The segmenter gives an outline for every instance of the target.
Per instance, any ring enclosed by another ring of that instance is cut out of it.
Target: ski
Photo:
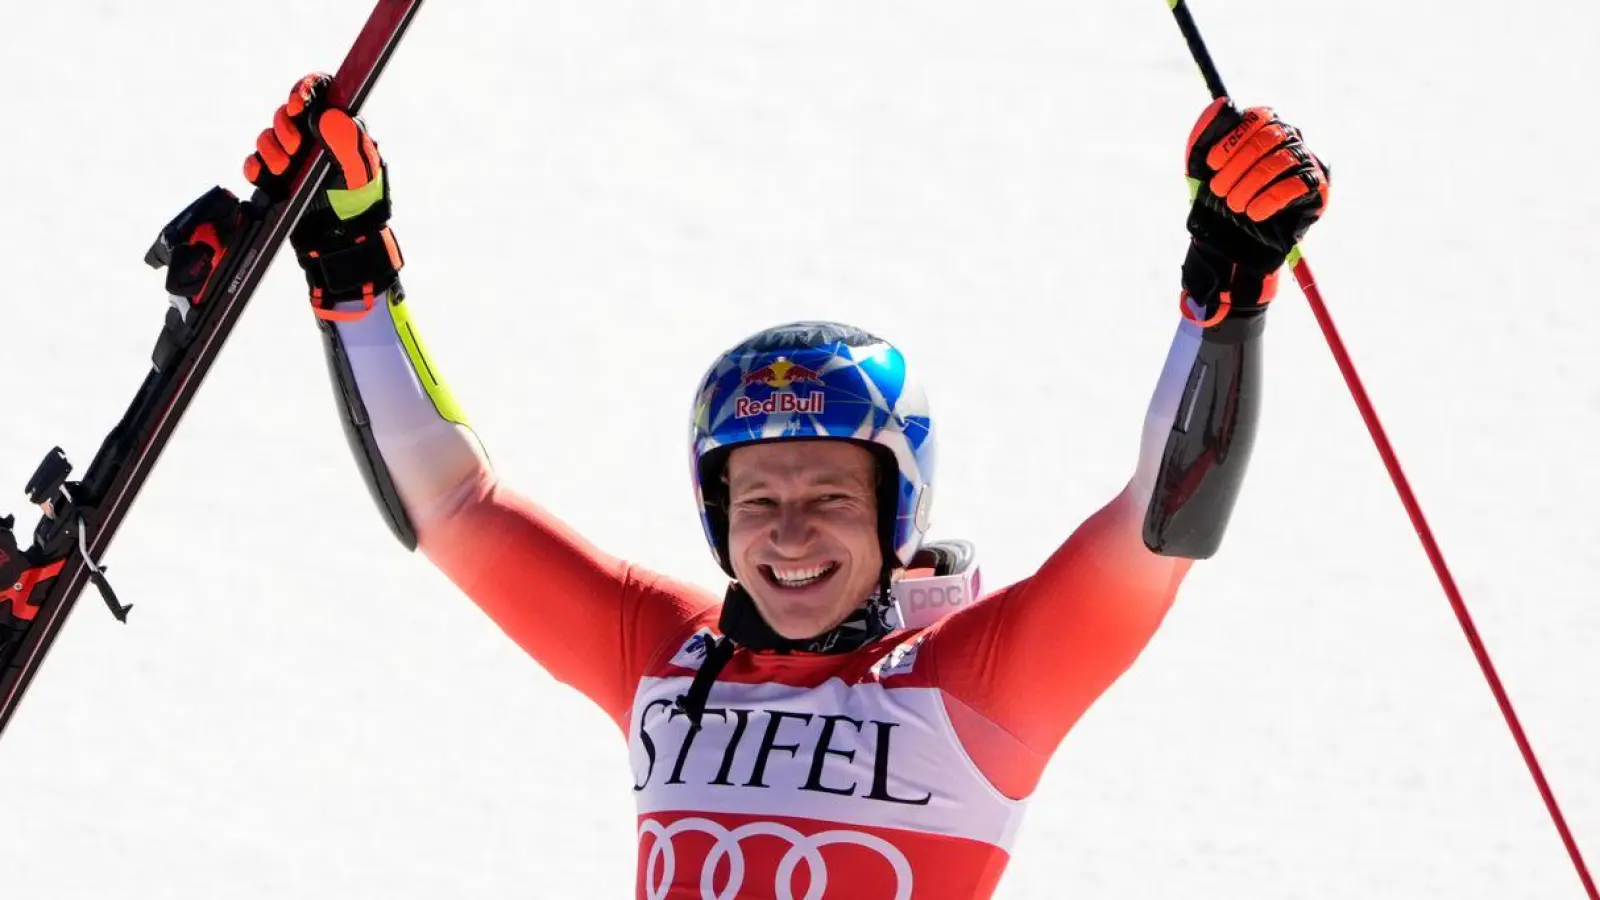
[[[169,308],[152,355],[152,367],[120,421],[109,433],[80,480],[69,480],[73,467],[60,447],[52,448],[25,487],[27,499],[41,511],[30,548],[22,549],[13,530],[14,516],[0,517],[0,736],[6,728],[83,589],[93,583],[116,618],[125,622],[129,609],[113,593],[100,561],[272,260],[330,172],[331,162],[318,146],[302,166],[284,200],[274,202],[259,190],[238,206],[240,218],[204,291],[191,306]],[[334,77],[329,99],[357,114],[421,5],[422,0],[379,0]],[[209,205],[232,197],[219,186],[195,202],[164,230],[144,260],[156,269],[170,262],[173,236],[186,216],[203,216]]]

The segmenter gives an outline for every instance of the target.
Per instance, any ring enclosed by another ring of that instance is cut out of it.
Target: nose
[[[776,548],[784,552],[804,551],[814,535],[814,526],[808,513],[802,504],[783,504],[773,518],[769,532],[769,539]]]

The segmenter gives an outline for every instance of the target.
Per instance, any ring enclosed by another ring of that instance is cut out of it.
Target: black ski
[[[297,175],[287,199],[274,203],[260,190],[238,207],[241,217],[204,291],[188,309],[170,308],[152,355],[152,368],[119,423],[112,429],[80,480],[68,480],[72,467],[59,447],[52,449],[26,486],[27,497],[42,510],[29,549],[20,549],[10,516],[0,517],[0,735],[5,729],[82,590],[93,582],[116,618],[125,621],[128,609],[114,596],[99,562],[250,298],[289,233],[327,177],[331,163],[317,147]],[[423,0],[379,0],[334,78],[329,99],[356,115],[411,22]],[[175,226],[187,215],[202,215],[207,204],[229,196],[219,187],[200,199],[163,232],[145,260],[157,269],[169,263]]]

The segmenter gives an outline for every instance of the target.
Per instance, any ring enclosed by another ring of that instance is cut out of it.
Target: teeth
[[[787,586],[802,586],[818,579],[832,570],[834,564],[829,563],[805,568],[784,569],[771,568],[775,580]]]

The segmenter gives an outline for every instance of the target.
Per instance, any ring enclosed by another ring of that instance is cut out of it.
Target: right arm
[[[334,308],[360,316],[318,321],[335,396],[351,450],[385,519],[399,539],[420,551],[554,677],[586,694],[615,718],[624,721],[638,675],[658,647],[711,602],[709,596],[634,568],[594,546],[542,508],[499,481],[482,446],[421,343],[398,281],[367,311],[360,300],[339,302]]]
[[[387,223],[390,207],[384,163],[363,126],[342,112],[319,105],[323,82],[303,79],[246,164],[246,177],[267,191],[313,142],[300,137],[308,115],[316,118],[316,134],[337,163],[329,187],[304,215],[290,238],[308,281],[335,396],[351,451],[391,531],[408,549],[418,549],[555,678],[583,692],[625,729],[637,679],[656,652],[714,603],[710,594],[638,569],[594,547],[546,511],[499,482],[483,448],[422,345],[398,277],[403,261]]]

